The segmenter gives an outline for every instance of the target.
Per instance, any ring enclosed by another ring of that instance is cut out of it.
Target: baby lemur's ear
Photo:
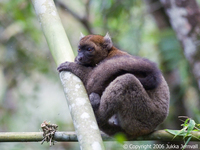
[[[105,47],[109,50],[112,48],[113,44],[110,36],[108,32],[107,33],[104,37],[104,40],[105,44],[104,42]]]

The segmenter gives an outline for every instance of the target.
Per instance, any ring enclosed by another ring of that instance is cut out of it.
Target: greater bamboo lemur
[[[147,59],[129,55],[129,54],[120,50],[113,46],[112,40],[108,34],[105,35],[107,36],[93,35],[82,36],[79,43],[78,50],[78,55],[75,59],[75,62],[65,62],[58,67],[58,71],[70,71],[82,80],[86,89],[100,129],[108,135],[113,135],[118,132],[123,132],[129,137],[134,138],[151,132],[161,123],[162,123],[168,114],[169,103],[170,99],[168,86],[160,71],[157,67],[156,64]]]

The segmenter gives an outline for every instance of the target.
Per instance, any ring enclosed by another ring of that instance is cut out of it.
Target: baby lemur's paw
[[[100,103],[100,96],[96,93],[91,93],[89,96],[90,102],[92,106],[94,111],[98,110]]]

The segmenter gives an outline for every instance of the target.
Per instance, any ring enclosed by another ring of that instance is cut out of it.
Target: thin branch
[[[66,11],[68,11],[68,13],[70,13],[73,17],[79,21],[82,21],[82,18],[72,10],[65,4],[62,2],[58,0],[55,0],[55,4],[59,6],[61,8]]]
[[[87,0],[85,4],[86,11],[86,15],[85,15],[88,21],[90,17],[90,0]]]
[[[65,4],[62,2],[58,0],[55,0],[55,4],[59,6],[62,10],[67,11],[69,13],[77,20],[85,27],[89,34],[93,34],[93,32],[91,26],[89,22],[89,3],[90,1],[88,0],[86,3],[86,15],[83,17],[81,17],[72,10]]]
[[[41,142],[43,138],[43,132],[0,132],[0,142]],[[148,135],[139,137],[136,139],[133,140],[136,141],[176,141],[183,141],[183,137],[181,136],[173,137],[175,136],[169,133],[164,130],[158,130]],[[76,136],[75,132],[56,132],[54,138],[55,141],[60,142],[77,142],[77,134]],[[191,140],[192,141],[200,141],[196,138],[194,138],[194,137],[198,137],[200,136],[200,132],[194,131],[191,134],[194,136]],[[102,134],[102,137],[104,141],[115,141],[115,139],[104,134]]]

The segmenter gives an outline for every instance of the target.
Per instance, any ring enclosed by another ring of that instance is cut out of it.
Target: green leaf
[[[187,134],[190,134],[193,129],[194,129],[195,125],[196,124],[194,120],[190,118],[189,124],[188,125]]]
[[[181,129],[183,130],[172,130],[166,129],[164,130],[173,135],[175,135],[173,139],[177,136],[185,136],[186,134],[185,130]]]
[[[187,118],[184,123],[183,125],[185,128],[188,124],[188,120],[189,122],[190,118]]]
[[[185,145],[184,145],[182,150],[184,150],[186,146],[191,139],[193,137],[189,137],[185,143]]]
[[[125,135],[122,133],[118,133],[114,136],[117,142],[123,144],[123,142],[127,140]]]
[[[199,128],[197,129],[200,130],[200,124],[197,124],[197,122],[195,126],[197,127],[195,128]]]

